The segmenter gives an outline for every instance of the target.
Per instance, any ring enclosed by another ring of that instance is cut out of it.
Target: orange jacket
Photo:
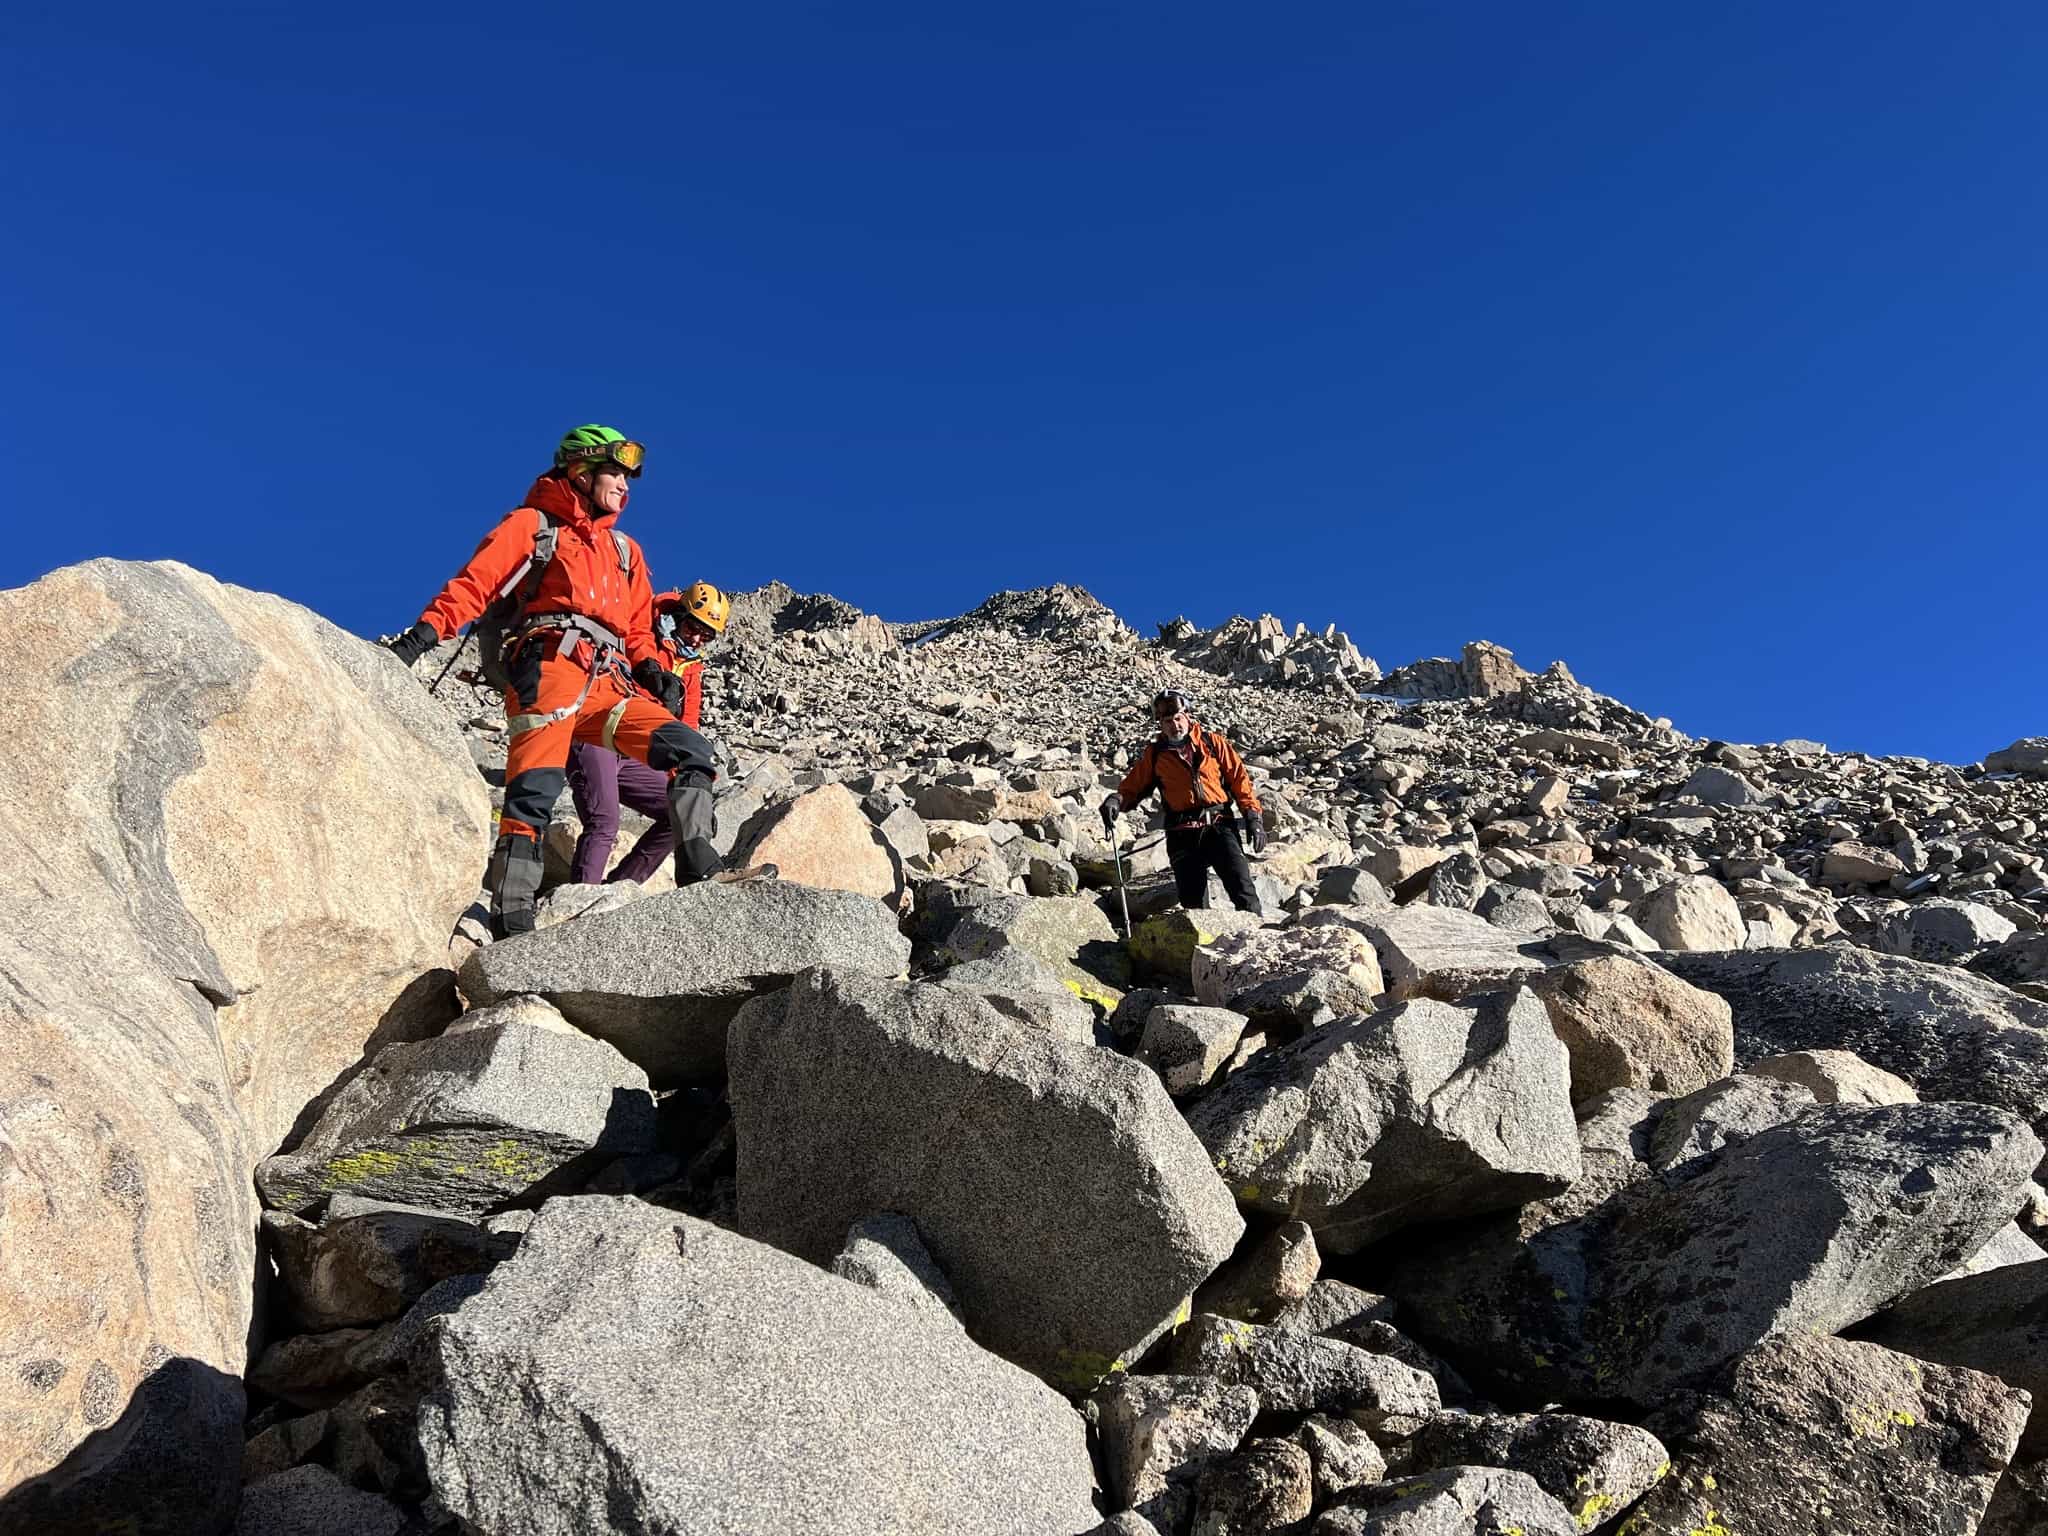
[[[578,496],[566,482],[545,475],[534,483],[521,507],[507,514],[420,616],[443,641],[480,616],[514,575],[524,569],[534,551],[535,509],[547,513],[559,523],[555,554],[524,614],[577,613],[619,634],[629,661],[662,660],[650,627],[652,588],[638,543],[628,538],[629,570],[622,572],[611,531],[615,516],[592,519]]]
[[[1127,811],[1157,786],[1168,808],[1177,812],[1209,806],[1224,806],[1233,798],[1249,813],[1258,814],[1262,809],[1242,760],[1229,740],[1192,722],[1185,750],[1192,762],[1183,761],[1180,751],[1155,739],[1147,744],[1119,786],[1120,803]]]
[[[700,728],[704,663],[701,657],[684,657],[667,645],[657,640],[657,645],[662,657],[662,664],[681,679],[683,686],[682,702],[679,718],[694,730]]]

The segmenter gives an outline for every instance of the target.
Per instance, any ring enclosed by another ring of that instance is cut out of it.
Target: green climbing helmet
[[[642,444],[628,439],[614,428],[597,424],[586,424],[573,429],[562,438],[555,455],[556,468],[565,468],[584,463],[616,462],[633,478],[640,477],[645,451]]]

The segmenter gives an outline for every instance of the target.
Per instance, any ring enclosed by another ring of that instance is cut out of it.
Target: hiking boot
[[[489,945],[494,938],[488,905],[480,901],[471,905],[459,918],[450,939],[461,939],[479,948]]]
[[[536,910],[531,906],[504,910],[493,915],[491,926],[493,940],[498,941],[536,932]]]

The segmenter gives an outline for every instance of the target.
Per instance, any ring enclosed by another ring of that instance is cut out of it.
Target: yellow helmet
[[[682,607],[687,614],[700,622],[714,633],[722,633],[727,626],[731,604],[730,598],[718,588],[707,582],[701,580],[694,583],[683,596]]]

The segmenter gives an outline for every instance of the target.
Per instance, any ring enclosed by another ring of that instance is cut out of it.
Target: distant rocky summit
[[[504,713],[448,645],[406,669],[300,607],[172,565],[93,561],[0,596],[24,662],[5,726],[8,920],[0,947],[0,1532],[452,1536],[794,1531],[1157,1536],[1791,1536],[2048,1531],[2048,1255],[2048,737],[2029,735],[1971,765],[1700,739],[1483,641],[1385,673],[1345,633],[1262,616],[1140,635],[1078,585],[1001,593],[958,618],[896,621],[778,584],[739,596],[705,684],[722,851],[781,866],[777,883],[566,885],[573,808],[558,805],[539,931],[479,950],[450,932],[473,897],[504,767]],[[1110,842],[1095,809],[1149,733],[1148,699],[1170,686],[1241,747],[1267,813],[1257,913],[1179,909],[1156,827]]]

